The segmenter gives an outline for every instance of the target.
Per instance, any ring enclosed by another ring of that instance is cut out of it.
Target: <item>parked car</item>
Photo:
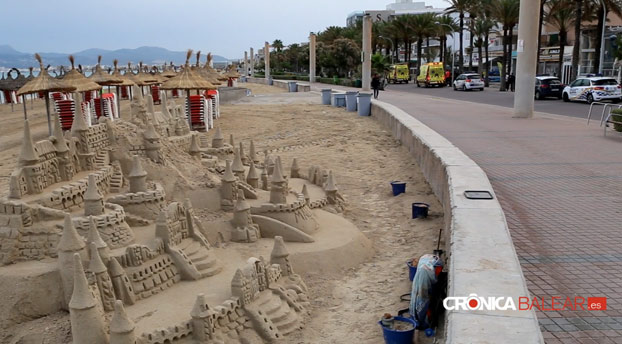
[[[442,62],[431,62],[422,65],[419,74],[416,79],[416,84],[418,88],[422,83],[425,87],[436,86],[442,87],[445,83],[445,73],[444,68]]]
[[[562,100],[562,93],[565,87],[557,77],[549,76],[537,76],[535,82],[535,99],[540,100],[544,99],[548,97],[555,97]]]
[[[608,77],[580,77],[564,88],[562,95],[562,97],[565,102],[572,101],[584,101],[590,104],[595,101],[611,100],[612,102],[617,103],[622,99],[622,88],[614,78]]]
[[[484,80],[481,75],[474,73],[467,73],[459,75],[453,83],[453,90],[458,90],[459,89],[465,91],[467,90],[478,89],[483,92],[485,84]]]

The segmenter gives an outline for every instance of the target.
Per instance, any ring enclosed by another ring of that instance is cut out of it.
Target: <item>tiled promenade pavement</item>
[[[622,343],[622,137],[610,131],[605,139],[596,121],[586,127],[586,121],[569,117],[539,114],[533,119],[512,119],[512,109],[389,90],[380,94],[381,100],[399,107],[443,135],[468,155],[485,170],[502,205],[531,296],[550,300],[554,296],[560,296],[562,304],[567,297],[607,297],[607,311],[573,310],[559,311],[536,311],[546,343]],[[331,85],[313,84],[316,90]],[[586,115],[589,107],[577,102],[576,106],[585,108]],[[545,308],[551,308],[551,301],[546,301]],[[498,92],[491,88],[484,92]]]
[[[512,119],[512,109],[397,92],[381,92],[381,100],[398,106],[444,136],[461,149],[483,168],[488,175],[504,210],[531,296],[548,299],[546,304],[549,309],[551,296],[560,296],[562,304],[567,297],[607,297],[607,311],[536,311],[546,343],[622,343],[622,137],[609,132],[605,139],[597,121],[587,126],[583,120],[554,116],[541,115],[534,119]],[[586,104],[574,104],[587,110]],[[488,88],[485,92],[497,92]]]

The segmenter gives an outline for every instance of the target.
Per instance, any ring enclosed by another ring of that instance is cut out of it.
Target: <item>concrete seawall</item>
[[[512,297],[517,308],[519,297],[528,297],[529,295],[503,212],[485,172],[472,160],[445,138],[400,109],[388,103],[372,101],[371,116],[382,123],[413,155],[434,192],[443,205],[445,216],[445,239],[449,260],[448,296],[465,297],[475,293],[479,297]],[[446,313],[446,343],[544,343],[535,312],[525,310],[453,310]],[[493,200],[474,200],[466,198],[464,194],[466,190],[487,190],[494,196]]]

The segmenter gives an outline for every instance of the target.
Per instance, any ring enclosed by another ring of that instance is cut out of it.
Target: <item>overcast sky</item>
[[[331,25],[344,26],[347,15],[356,10],[385,9],[385,5],[395,0],[192,0],[108,0],[104,1],[72,0],[0,0],[3,11],[0,27],[2,34],[0,44],[8,44],[22,52],[50,52],[71,53],[90,48],[115,49],[145,46],[158,46],[172,50],[181,51],[191,48],[213,53],[229,58],[238,58],[252,46],[256,49],[263,46],[263,42],[280,39],[286,44],[306,41],[309,33],[320,31]],[[448,7],[444,0],[426,0],[427,5],[438,7]]]

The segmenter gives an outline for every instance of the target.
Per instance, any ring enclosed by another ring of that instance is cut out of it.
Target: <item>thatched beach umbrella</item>
[[[196,73],[211,83],[215,86],[221,85],[221,82],[205,68],[202,68],[200,64],[200,56],[201,52],[199,50],[196,55],[196,65],[192,68],[195,73]]]
[[[101,61],[102,57],[100,54],[98,57],[98,62],[95,68],[94,73],[88,78],[91,80],[102,86],[107,86],[114,85],[123,81],[120,78],[112,75],[105,71],[101,67]],[[100,96],[100,108],[101,114],[103,117],[104,111],[103,90]]]
[[[52,135],[52,129],[49,106],[49,92],[65,92],[74,91],[76,87],[66,84],[64,81],[52,78],[44,67],[40,55],[37,53],[35,57],[39,63],[40,67],[40,72],[38,76],[32,80],[28,82],[17,91],[17,96],[22,95],[22,100],[24,104],[24,115],[27,120],[27,114],[25,102],[23,95],[40,92],[45,92],[46,111],[47,115],[49,134]]]
[[[215,77],[220,81],[227,81],[228,77],[222,75],[212,67],[212,63],[213,57],[210,51],[207,56],[207,62],[205,68],[211,73],[213,77]]]
[[[190,90],[200,90],[217,89],[215,86],[194,72],[190,67],[189,61],[193,51],[190,48],[187,53],[185,65],[181,73],[171,78],[162,84],[161,89],[168,90],[179,89],[186,90],[188,104],[190,104]],[[188,112],[188,120],[190,129],[192,129],[191,115]],[[189,105],[188,110],[189,112]]]
[[[68,58],[71,64],[71,70],[67,73],[65,73],[62,79],[66,84],[76,87],[76,92],[86,92],[98,90],[102,90],[102,86],[81,74],[78,70],[75,69],[75,60],[72,54]]]
[[[163,76],[167,78],[169,78],[173,77],[177,75],[177,73],[174,68],[173,63],[172,61],[170,64],[171,65],[167,67],[167,65],[165,64],[163,69],[164,71],[160,74]]]

